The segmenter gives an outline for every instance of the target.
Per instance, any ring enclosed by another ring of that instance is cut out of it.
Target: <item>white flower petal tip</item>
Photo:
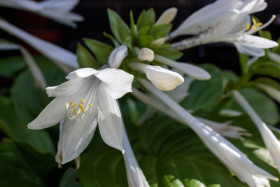
[[[267,126],[261,119],[258,115],[250,105],[240,93],[236,91],[234,91],[233,94],[238,103],[239,103],[248,114],[254,122],[258,128],[260,132],[266,146],[270,153],[277,168],[280,174],[280,143],[279,141]]]
[[[179,71],[195,79],[200,80],[207,80],[211,78],[211,76],[208,72],[201,68],[196,66],[185,63],[180,63],[169,59],[159,55],[155,55],[155,60],[164,64],[170,66]]]
[[[166,38],[160,38],[156,40],[151,43],[152,46],[158,47],[164,44],[166,40]]]
[[[143,48],[139,50],[138,53],[138,59],[144,61],[148,61],[150,62],[154,60],[154,54],[153,50],[152,50],[148,48]]]
[[[178,11],[177,8],[173,7],[171,8],[170,8],[164,11],[161,16],[160,16],[155,24],[156,25],[164,24],[168,24],[172,22],[174,19]]]
[[[109,65],[109,67],[114,68],[119,68],[124,59],[127,55],[128,54],[128,50],[127,46],[123,45],[122,45],[118,47],[113,50],[109,57],[108,63]]]
[[[147,78],[148,79],[159,89],[163,91],[169,91],[174,89],[178,86],[184,82],[184,78],[179,74],[175,72],[169,70],[158,66],[147,65],[139,63],[132,63],[131,62],[130,67],[135,70],[139,70],[145,73]]]

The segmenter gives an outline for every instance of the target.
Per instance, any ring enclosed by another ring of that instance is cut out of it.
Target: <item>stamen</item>
[[[245,25],[245,29],[248,30],[250,29],[250,24],[247,22]]]
[[[76,116],[78,115],[77,110],[78,109],[74,108],[74,112]]]
[[[259,27],[263,25],[261,22],[257,22],[255,18],[252,18],[253,26],[252,27],[254,31],[258,30],[258,26]]]
[[[83,99],[81,100],[83,104],[85,104],[85,100]]]
[[[85,112],[85,110],[82,104],[79,104],[80,108],[81,109],[84,114]]]
[[[77,104],[74,105],[69,108],[73,108],[77,106]]]
[[[75,101],[71,101],[69,104],[70,107],[74,102]]]
[[[89,107],[93,107],[93,105],[89,104],[88,105]]]

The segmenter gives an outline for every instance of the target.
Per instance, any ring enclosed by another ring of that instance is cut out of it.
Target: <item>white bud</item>
[[[152,46],[158,47],[164,44],[166,40],[166,38],[162,37],[164,38],[160,38],[156,40],[151,43]]]
[[[168,24],[172,22],[175,17],[177,13],[177,8],[173,7],[174,8],[170,8],[165,11],[164,11],[155,24],[156,25],[164,24]]]
[[[139,50],[138,55],[138,59],[144,61],[150,61],[150,62],[154,60],[154,53],[151,49],[147,48],[141,48],[143,49]]]
[[[135,70],[139,70],[145,73],[147,78],[148,79],[152,82],[154,86],[163,91],[169,91],[174,89],[178,86],[184,82],[184,78],[179,74],[175,72],[169,70],[158,66],[147,65],[139,63],[132,63],[131,62],[130,67]]]
[[[128,54],[128,50],[127,46],[123,45],[122,45],[118,47],[113,50],[109,57],[108,63],[111,68],[119,68],[124,59],[127,55]]]

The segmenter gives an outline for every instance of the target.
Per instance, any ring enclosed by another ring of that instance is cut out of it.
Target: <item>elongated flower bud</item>
[[[151,49],[147,48],[142,48],[142,49],[138,51],[138,59],[144,61],[150,61],[150,62],[154,60],[154,53]]]
[[[153,46],[158,47],[162,45],[163,45],[166,40],[166,38],[160,38],[156,40],[155,40],[150,44]]]
[[[130,66],[132,69],[139,70],[145,73],[147,77],[153,84],[155,86],[159,89],[163,91],[169,91],[175,89],[176,87],[184,82],[184,78],[179,74],[175,72],[165,69],[159,66],[146,65],[138,63],[131,63]]]
[[[165,11],[164,11],[155,24],[156,25],[164,24],[168,24],[172,22],[176,15],[178,10],[176,9],[178,8],[172,7],[174,8],[170,8]]]
[[[113,50],[109,57],[108,63],[111,68],[119,68],[122,62],[127,55],[129,53],[127,52],[128,50],[127,46],[123,45],[122,45],[118,47]]]

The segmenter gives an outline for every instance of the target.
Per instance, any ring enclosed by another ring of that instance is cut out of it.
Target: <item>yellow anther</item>
[[[258,28],[259,27],[263,25],[261,22],[257,22],[254,18],[252,18],[253,26],[252,27],[255,32]]]
[[[75,101],[71,101],[69,104],[70,107],[74,102]]]
[[[89,107],[93,107],[93,105],[89,104],[88,105]]]
[[[73,108],[77,106],[77,104],[74,105],[69,108]]]
[[[82,104],[79,105],[81,110],[82,110],[83,113],[85,113],[85,112],[84,108]]]
[[[74,112],[76,116],[78,115],[77,110],[78,109],[74,108]]]
[[[81,100],[83,104],[85,104],[85,100],[83,99]]]
[[[247,22],[245,25],[245,29],[248,30],[250,29],[250,24]]]

